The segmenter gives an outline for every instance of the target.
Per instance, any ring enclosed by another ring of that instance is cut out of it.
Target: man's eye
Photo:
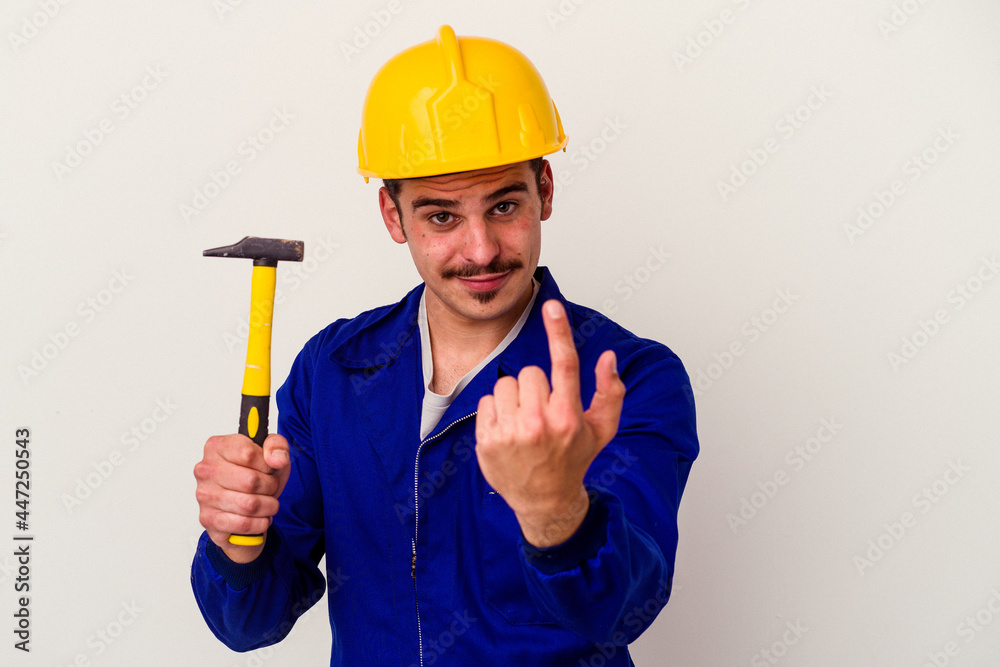
[[[451,221],[451,214],[446,212],[441,212],[431,215],[431,221],[440,224],[446,224]]]
[[[494,209],[497,213],[502,214],[507,214],[513,211],[516,204],[513,202],[502,202],[498,204]]]

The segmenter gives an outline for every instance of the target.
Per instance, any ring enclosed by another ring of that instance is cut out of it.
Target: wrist
[[[547,504],[545,508],[533,507],[515,510],[515,515],[519,523],[524,541],[537,548],[545,548],[562,544],[574,534],[583,522],[589,510],[590,499],[585,487],[581,484],[573,495],[561,500]]]
[[[264,551],[266,540],[266,534],[264,540],[260,545],[248,546],[234,545],[228,543],[220,548],[226,557],[235,564],[247,564],[257,559]]]
[[[237,548],[254,550],[262,549],[256,558],[244,563],[233,560],[225,548],[221,547],[209,538],[207,534],[203,534],[202,540],[205,544],[205,554],[212,567],[226,582],[229,587],[235,590],[243,590],[261,577],[270,568],[276,557],[279,550],[281,541],[279,534],[272,525],[267,532],[266,540],[263,546],[243,547]],[[236,549],[235,545],[229,545],[230,549]]]

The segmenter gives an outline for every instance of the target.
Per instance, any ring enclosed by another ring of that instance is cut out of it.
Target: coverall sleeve
[[[324,554],[322,502],[309,424],[311,355],[308,344],[293,364],[289,377],[276,396],[279,411],[278,432],[289,440],[291,467],[289,479],[279,499],[279,509],[269,530],[264,551],[255,561],[247,564],[233,563],[203,532],[192,565],[191,582],[198,605],[212,632],[232,650],[247,651],[276,643],[286,636],[298,618],[323,596],[326,582],[317,565]]]
[[[582,525],[568,541],[553,547],[538,549],[521,539],[521,560],[529,591],[536,604],[554,621],[594,642],[625,645],[633,641],[650,625],[669,598],[678,536],[677,511],[692,463],[698,454],[694,401],[690,382],[680,360],[662,345],[638,352],[620,364],[620,374],[627,388],[618,434],[595,459],[584,480],[592,502]]]

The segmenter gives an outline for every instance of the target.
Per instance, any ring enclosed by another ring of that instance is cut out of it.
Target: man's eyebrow
[[[447,209],[458,207],[459,202],[456,200],[426,197],[419,197],[413,201],[411,207],[413,212],[422,207],[435,207]]]
[[[517,181],[494,192],[488,195],[484,199],[484,203],[491,204],[501,199],[512,192],[521,192],[530,193],[527,183],[523,181]]]
[[[459,202],[455,200],[439,198],[423,197],[418,197],[412,202],[411,207],[414,214],[420,207],[434,207],[446,209],[452,209],[459,206]],[[522,192],[529,193],[530,191],[526,182],[522,181],[518,181],[497,190],[484,197],[484,203],[491,204],[500,200],[512,192]]]

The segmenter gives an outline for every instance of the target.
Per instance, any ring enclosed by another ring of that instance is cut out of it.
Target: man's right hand
[[[247,563],[257,558],[263,550],[263,545],[239,546],[228,543],[231,534],[265,534],[279,508],[278,498],[288,479],[290,471],[289,447],[286,438],[276,434],[269,435],[261,448],[246,436],[234,434],[209,438],[205,445],[203,459],[193,468],[197,482],[196,496],[200,509],[200,522],[206,530],[210,539],[234,562]]]

